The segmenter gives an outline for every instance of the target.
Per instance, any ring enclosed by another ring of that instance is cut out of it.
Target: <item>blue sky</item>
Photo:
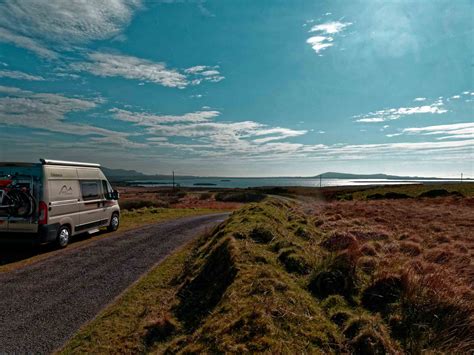
[[[473,1],[240,1],[151,1],[129,0],[89,1],[11,1],[0,2],[0,160],[36,161],[39,157],[99,162],[108,167],[136,169],[148,173],[168,173],[172,170],[182,174],[233,176],[308,176],[327,171],[445,176],[473,176],[474,128],[474,79],[472,62],[474,46]]]

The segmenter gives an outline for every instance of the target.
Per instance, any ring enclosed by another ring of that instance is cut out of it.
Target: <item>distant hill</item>
[[[449,178],[424,177],[412,176],[402,176],[382,174],[381,173],[373,174],[357,174],[333,172],[327,172],[319,175],[308,177],[299,177],[300,179],[317,178],[321,176],[324,179],[354,179],[381,180],[385,179],[390,180],[459,180],[456,178],[449,179]],[[114,181],[147,180],[159,180],[164,179],[168,180],[172,177],[169,175],[148,175],[135,170],[117,169],[102,167],[102,170],[109,180]],[[191,179],[198,178],[198,176],[180,176],[176,175],[176,178],[183,179]],[[468,181],[472,179],[464,179]]]
[[[441,179],[446,180],[442,178],[430,177],[406,176],[389,175],[380,173],[374,174],[357,174],[345,173],[331,172],[327,172],[316,176],[313,178],[318,178],[321,176],[327,179],[329,178],[334,179],[376,179],[409,180],[432,180]]]
[[[118,180],[124,180],[139,178],[145,178],[148,176],[140,172],[134,171],[136,170],[116,169],[112,169],[104,167],[100,168],[110,181],[111,180],[117,181]]]

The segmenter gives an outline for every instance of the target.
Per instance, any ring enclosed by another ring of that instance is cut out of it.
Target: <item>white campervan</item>
[[[107,227],[110,232],[118,229],[120,218],[120,209],[118,203],[118,192],[114,190],[101,170],[99,164],[60,161],[40,159],[40,163],[0,163],[0,239],[16,239],[22,237],[32,237],[37,243],[54,242],[62,248],[67,246],[71,236],[84,232],[93,233],[98,231],[100,227]]]

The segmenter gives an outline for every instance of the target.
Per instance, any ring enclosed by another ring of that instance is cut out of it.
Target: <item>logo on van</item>
[[[72,187],[69,187],[65,185],[64,184],[60,190],[59,195],[72,195],[73,191],[72,192]]]

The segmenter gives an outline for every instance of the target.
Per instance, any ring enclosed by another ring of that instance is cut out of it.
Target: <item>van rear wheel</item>
[[[108,229],[109,233],[110,232],[116,231],[119,227],[120,221],[119,214],[115,212],[116,213],[113,213],[111,218],[110,223],[107,229]]]
[[[59,228],[56,240],[56,243],[57,247],[61,248],[65,248],[69,244],[70,236],[70,231],[69,227],[64,225]]]

